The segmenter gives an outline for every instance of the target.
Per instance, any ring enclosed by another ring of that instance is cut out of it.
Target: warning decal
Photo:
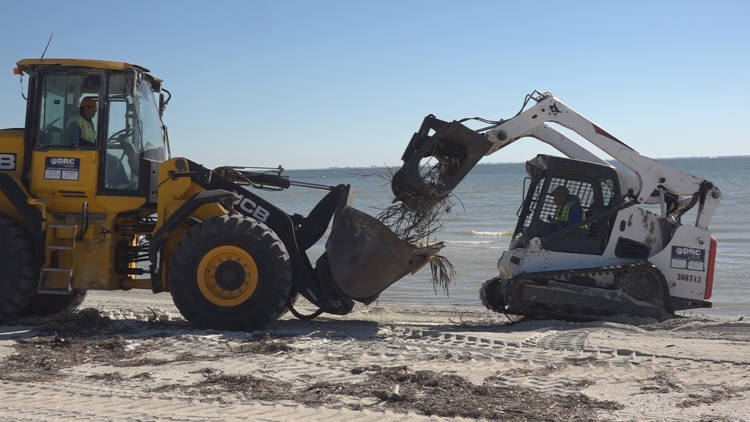
[[[79,180],[80,159],[78,158],[52,157],[45,157],[45,166],[44,179],[67,180],[75,181]]]
[[[671,267],[674,268],[699,271],[705,271],[705,259],[706,255],[705,250],[678,246],[673,246],[671,256]]]

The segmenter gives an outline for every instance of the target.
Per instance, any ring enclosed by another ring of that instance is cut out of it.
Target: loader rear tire
[[[192,228],[183,238],[173,252],[168,271],[169,286],[175,305],[190,323],[201,328],[242,331],[251,331],[260,329],[281,314],[291,290],[292,271],[289,256],[284,245],[275,234],[263,224],[249,218],[237,215],[225,215],[206,220]]]
[[[75,289],[71,295],[43,294],[35,294],[30,300],[27,306],[23,309],[19,315],[24,316],[46,316],[74,310],[80,306],[84,302],[87,293],[87,289]]]
[[[0,323],[13,318],[19,314],[24,307],[26,307],[36,290],[40,274],[35,262],[33,243],[31,237],[27,231],[12,219],[0,214]]]

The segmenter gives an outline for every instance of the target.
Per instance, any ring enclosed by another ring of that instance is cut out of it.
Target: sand
[[[31,421],[85,420],[100,421],[229,421],[240,420],[289,421],[317,420],[336,421],[518,420],[697,421],[750,421],[750,322],[697,316],[658,323],[625,319],[592,323],[533,320],[512,321],[503,315],[475,308],[439,308],[414,305],[378,303],[359,307],[345,317],[323,316],[309,322],[287,317],[268,326],[262,333],[226,332],[194,329],[181,319],[167,294],[153,295],[143,292],[92,292],[82,308],[92,309],[64,318],[21,320],[0,327],[0,420]],[[302,313],[314,310],[301,304]]]

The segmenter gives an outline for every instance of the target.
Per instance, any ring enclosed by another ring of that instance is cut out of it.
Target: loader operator
[[[96,130],[92,120],[96,113],[96,101],[90,97],[86,97],[81,101],[79,109],[79,115],[71,118],[66,124],[66,131],[68,142],[73,145],[95,146],[96,140]]]
[[[568,189],[564,186],[561,185],[556,187],[550,193],[553,197],[554,204],[558,206],[555,216],[548,216],[548,220],[553,226],[557,226],[559,228],[563,228],[579,222],[582,220],[582,209],[578,197],[574,195],[570,195]]]
[[[79,115],[71,118],[66,124],[66,133],[69,144],[73,146],[96,147],[96,129],[93,123],[93,119],[96,113],[97,109],[96,101],[90,97],[86,97],[81,101],[79,109]],[[107,188],[121,189],[126,188],[130,185],[131,181],[128,176],[121,161],[114,154],[106,153],[105,183]],[[132,144],[125,139],[121,139],[120,145],[132,166],[137,163],[135,150]],[[137,172],[137,169],[130,168],[132,172]]]

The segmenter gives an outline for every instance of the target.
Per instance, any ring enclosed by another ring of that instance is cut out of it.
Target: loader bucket
[[[483,136],[456,121],[449,123],[437,119],[430,115],[425,118],[419,131],[415,133],[402,158],[404,164],[394,175],[391,182],[392,191],[396,199],[412,207],[417,207],[425,201],[432,201],[447,196],[459,184],[468,173],[489,150],[493,144]],[[423,164],[422,159],[435,157],[434,163],[428,163],[429,167]],[[430,136],[431,131],[435,132]]]
[[[326,244],[326,249],[332,278],[338,289],[352,299],[366,304],[372,302],[385,289],[406,275],[414,273],[431,260],[433,255],[437,253],[440,247],[417,249],[404,242],[387,227],[377,219],[342,203],[336,211],[330,235]]]

